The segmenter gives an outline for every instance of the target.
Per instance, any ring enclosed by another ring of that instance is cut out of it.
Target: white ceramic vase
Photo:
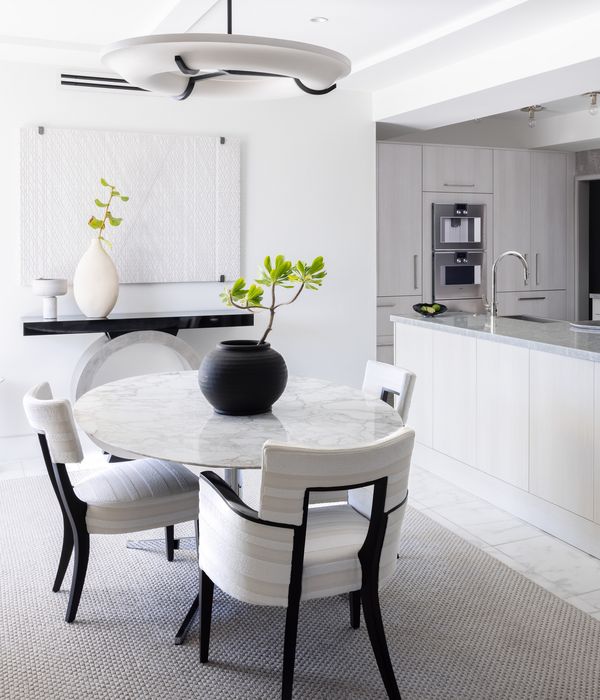
[[[89,247],[80,260],[75,271],[73,282],[73,289],[75,300],[83,314],[91,318],[99,318],[106,317],[113,309],[117,301],[119,290],[119,280],[115,265],[98,238],[94,236],[91,240]]]

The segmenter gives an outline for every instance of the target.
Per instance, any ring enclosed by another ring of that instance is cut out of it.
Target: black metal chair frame
[[[90,537],[86,522],[87,503],[78,498],[73,488],[66,466],[52,461],[46,436],[39,432],[38,437],[47,471],[61,510],[63,521],[63,539],[59,563],[52,590],[57,593],[60,589],[74,550],[74,561],[72,581],[65,619],[69,624],[75,620],[87,571],[89,556]],[[175,549],[178,543],[174,536],[174,525],[165,526],[167,560],[173,561]],[[196,540],[198,543],[198,531],[196,522]]]
[[[281,700],[291,700],[292,696],[299,611],[302,589],[302,578],[310,492],[348,490],[373,486],[373,495],[370,522],[365,540],[358,554],[362,572],[361,588],[349,594],[351,627],[359,628],[361,602],[368,634],[375,657],[388,697],[397,700],[401,698],[390,657],[381,614],[379,599],[379,566],[389,515],[407,503],[408,491],[402,502],[386,512],[387,477],[364,483],[331,487],[307,488],[304,494],[303,519],[300,526],[264,520],[259,517],[258,512],[248,507],[230,487],[215,472],[203,472],[200,477],[206,481],[238,516],[259,524],[293,530],[293,546],[285,628]],[[208,662],[214,584],[206,573],[200,569],[199,591],[200,625],[199,653],[201,663]]]

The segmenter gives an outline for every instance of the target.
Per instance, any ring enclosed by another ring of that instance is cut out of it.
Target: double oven
[[[454,204],[433,204],[433,300],[442,303],[453,309],[472,310],[480,310],[484,291],[484,259],[485,255],[484,226],[484,205],[458,203]]]

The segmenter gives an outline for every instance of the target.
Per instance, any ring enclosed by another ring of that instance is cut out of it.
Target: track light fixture
[[[540,105],[531,105],[526,107],[522,107],[520,111],[528,113],[528,126],[531,128],[535,128],[536,124],[536,119],[535,114],[545,109]]]

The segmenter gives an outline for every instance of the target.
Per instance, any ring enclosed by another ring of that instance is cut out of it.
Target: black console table
[[[159,331],[175,336],[182,329],[191,329],[250,326],[254,325],[254,316],[250,313],[220,310],[216,311],[209,310],[193,312],[167,312],[124,314],[113,314],[106,318],[91,318],[81,315],[69,315],[50,320],[39,317],[22,317],[24,336],[101,333],[112,339],[136,331]]]
[[[148,344],[167,347],[177,355],[183,369],[198,369],[200,362],[200,357],[194,348],[177,336],[178,330],[254,326],[254,315],[249,312],[222,309],[218,311],[208,310],[189,312],[167,312],[124,314],[113,314],[106,318],[91,318],[81,315],[62,316],[57,319],[44,319],[40,317],[22,317],[23,336],[51,336],[77,334],[103,334],[84,351],[73,372],[71,393],[74,401],[94,386],[96,374],[109,357],[127,347],[138,344]]]

